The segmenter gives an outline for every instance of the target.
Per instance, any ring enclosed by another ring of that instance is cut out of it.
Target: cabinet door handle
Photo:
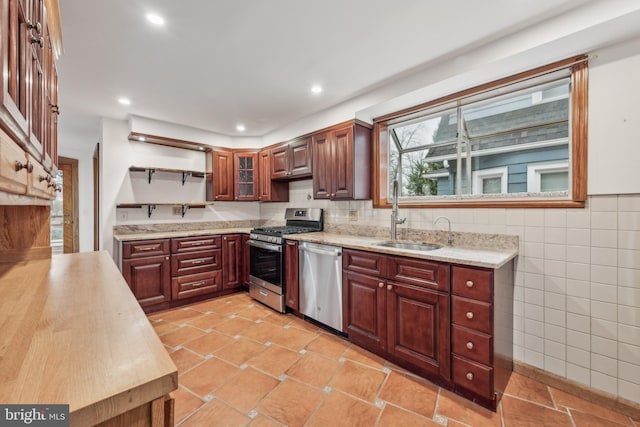
[[[198,281],[200,282],[195,282],[191,283],[191,286],[195,287],[200,286],[206,285],[204,284],[207,282],[203,281]]]
[[[15,170],[16,172],[21,170],[24,169],[29,173],[33,171],[33,166],[31,163],[27,162],[26,164],[22,163],[21,162],[16,160],[15,163]]]
[[[387,285],[387,290],[391,291],[393,288],[393,286],[391,285]]]
[[[468,280],[467,282],[466,280],[466,285],[468,288],[472,288],[474,286],[474,282],[470,280]]]
[[[37,37],[31,36],[31,44],[38,44],[42,49],[44,46],[44,38],[42,37]]]
[[[35,29],[38,35],[41,35],[42,33],[42,25],[40,22],[36,22],[35,24],[30,21],[27,21],[27,25],[29,30],[31,30]]]
[[[206,262],[206,260],[202,259],[198,260],[194,260],[193,259],[192,264],[202,264]]]
[[[470,341],[466,343],[466,348],[470,350],[471,350],[475,347],[474,346],[473,342]]]
[[[466,375],[466,379],[470,381],[472,381],[474,377],[473,373],[469,372]]]
[[[384,283],[383,282],[379,282],[378,286],[380,287],[378,288],[383,288],[384,287]]]
[[[471,319],[470,320],[474,318],[474,313],[470,311],[466,313],[466,314],[467,319]]]

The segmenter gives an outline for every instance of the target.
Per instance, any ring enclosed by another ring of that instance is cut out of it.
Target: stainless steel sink
[[[442,247],[442,245],[426,243],[403,242],[397,241],[387,241],[378,243],[374,245],[379,246],[393,248],[410,250],[423,251],[430,251],[438,249]]]

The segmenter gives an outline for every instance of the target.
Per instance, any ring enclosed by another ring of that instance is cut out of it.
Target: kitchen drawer
[[[28,176],[29,167],[27,164],[27,156],[22,148],[7,137],[0,130],[0,191],[5,191],[16,194],[25,194],[27,190]]]
[[[387,255],[361,251],[349,250],[343,250],[343,268],[350,271],[374,276],[385,277],[387,273]]]
[[[221,236],[217,235],[204,235],[195,237],[175,238],[171,239],[171,253],[190,252],[198,250],[204,250],[221,249]]]
[[[446,264],[411,258],[399,257],[388,257],[388,278],[395,281],[427,288],[435,289],[441,291],[449,291],[449,265]]]
[[[492,311],[492,304],[452,295],[452,323],[489,334],[492,334],[492,321],[491,317]]]
[[[470,298],[490,302],[492,298],[493,290],[493,270],[482,270],[473,268],[454,266],[452,269],[452,294]]]
[[[471,360],[488,365],[492,364],[492,336],[454,325],[452,327],[452,351],[457,354]]]
[[[493,368],[474,362],[466,360],[454,355],[452,359],[452,364],[453,380],[456,385],[471,391],[484,398],[489,399],[494,399]]]
[[[147,240],[128,242],[123,243],[123,259],[135,258],[169,254],[169,247],[170,249],[169,239],[158,239],[154,240]]]
[[[55,199],[55,184],[52,177],[36,159],[30,155],[28,155],[29,168],[33,167],[32,171],[29,173],[27,190],[26,194],[45,199]]]
[[[222,251],[219,249],[213,250],[173,254],[171,257],[171,266],[172,276],[179,276],[222,269]]]
[[[172,300],[178,300],[200,295],[213,293],[222,289],[221,285],[222,281],[222,272],[219,270],[176,277],[171,280]]]

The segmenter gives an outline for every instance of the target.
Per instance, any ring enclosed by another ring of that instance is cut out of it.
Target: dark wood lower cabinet
[[[298,241],[287,240],[285,244],[285,258],[286,262],[285,273],[285,305],[295,311],[299,311],[299,279],[298,275],[299,269]]]
[[[404,258],[396,257],[388,257],[389,261],[380,259],[381,254],[371,254],[371,262],[366,264],[367,252],[344,250],[343,255],[343,316],[344,328],[352,342],[434,381],[438,383],[450,383],[450,334],[449,297],[448,293],[413,284],[409,284],[391,280],[386,276],[392,275],[397,278],[394,269],[386,269],[387,265],[404,265]],[[427,286],[448,288],[448,275],[442,274],[441,280],[430,281]],[[420,269],[420,263],[415,260],[407,260],[413,269]],[[424,262],[424,271],[434,271],[434,264]],[[359,273],[367,270],[379,272],[383,276],[376,276]]]
[[[147,313],[170,308],[237,291],[248,281],[248,252],[244,243],[248,240],[248,235],[238,234],[211,235],[177,238],[124,242],[122,246],[122,274],[142,307]]]
[[[449,359],[450,355],[449,332],[450,319],[449,312],[449,296],[443,293],[395,282],[388,282],[387,289],[387,351],[394,359],[407,362],[434,375],[449,379],[450,373]]]
[[[169,255],[158,255],[160,256],[145,257],[123,260],[122,265],[122,272],[125,279],[142,308],[170,301],[171,299],[171,264]]]
[[[237,288],[244,284],[243,275],[243,265],[242,261],[244,254],[242,247],[242,238],[240,234],[231,234],[229,235],[224,235],[222,239],[222,256],[223,260],[222,277],[222,287],[224,290]]]

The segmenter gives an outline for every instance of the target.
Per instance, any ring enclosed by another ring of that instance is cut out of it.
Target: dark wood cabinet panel
[[[172,276],[179,276],[198,273],[207,272],[213,270],[218,270],[222,268],[222,251],[219,249],[189,253],[181,253],[171,255],[172,269]]]
[[[207,154],[206,171],[206,199],[209,201],[230,201],[234,200],[234,189],[233,152],[229,150],[219,150],[217,149]]]
[[[272,180],[271,175],[271,150],[262,150],[259,154],[258,160],[259,162],[258,168],[259,174],[259,185],[258,200],[264,202],[289,202],[289,185],[288,181],[282,181]],[[278,164],[282,164],[279,159]],[[281,168],[285,166],[277,166]]]
[[[386,292],[384,280],[374,277],[348,271],[343,271],[343,328],[348,334],[350,340],[359,345],[379,354],[384,352],[386,348]]]
[[[213,294],[221,289],[222,275],[220,269],[194,274],[184,275],[172,278],[171,282],[172,296],[172,300],[180,300],[202,295]]]
[[[492,359],[493,353],[492,351],[493,337],[490,335],[471,330],[454,324],[452,327],[452,351],[466,358],[488,365],[493,363]]]
[[[233,152],[234,166],[234,174],[233,178],[234,186],[234,199],[238,201],[253,201],[258,200],[258,195],[259,187],[258,180],[259,176],[258,169],[258,152]]]
[[[371,130],[359,123],[352,123],[348,125],[338,126],[312,135],[313,165],[313,190],[315,199],[334,199],[338,200],[361,199],[370,199],[371,195]]]
[[[299,266],[298,243],[297,241],[287,240],[285,244],[286,273],[285,282],[285,305],[295,311],[299,311]]]
[[[248,244],[249,236],[248,234],[242,234],[241,238],[241,242],[243,255],[242,261],[243,265],[242,271],[243,275],[242,278],[242,282],[247,289],[249,287],[250,265],[250,248]]]
[[[435,289],[441,291],[448,291],[450,279],[449,274],[450,268],[448,264],[439,263],[430,261],[404,257],[390,257],[388,259],[389,278],[395,281],[413,285]]]
[[[223,260],[222,275],[222,289],[232,289],[240,286],[244,283],[241,278],[243,269],[242,260],[243,256],[242,245],[242,238],[240,234],[231,234],[222,236],[222,256]]]
[[[468,360],[461,358],[454,354],[452,358],[452,363],[453,379],[455,383],[470,391],[484,399],[490,400],[494,400],[494,383],[493,368],[489,366],[484,365]]]
[[[452,322],[458,325],[489,334],[493,332],[492,311],[492,304],[456,296],[452,296]]]
[[[304,137],[299,139],[281,144],[275,147],[270,150],[271,164],[270,177],[275,180],[280,179],[289,179],[307,177],[311,175],[312,171],[312,166],[311,141],[310,137]]]
[[[421,370],[442,378],[450,377],[449,310],[449,299],[447,294],[430,290],[389,281],[387,287],[387,328],[388,352],[397,360],[404,361],[413,365]]]
[[[190,252],[204,250],[220,249],[222,246],[221,236],[217,235],[203,235],[203,236],[176,238],[171,238],[171,252],[174,253]]]
[[[170,258],[167,254],[162,256],[147,257],[125,260],[122,262],[123,275],[130,288],[142,307],[150,306],[170,301],[171,297],[170,274]]]
[[[493,270],[486,270],[475,268],[464,267],[458,266],[454,266],[452,272],[453,279],[452,290],[453,294],[488,302],[490,301],[493,295]]]
[[[156,239],[152,240],[146,240],[127,242],[123,243],[123,259],[145,257],[159,255],[164,255],[169,254],[170,243],[169,239]]]

